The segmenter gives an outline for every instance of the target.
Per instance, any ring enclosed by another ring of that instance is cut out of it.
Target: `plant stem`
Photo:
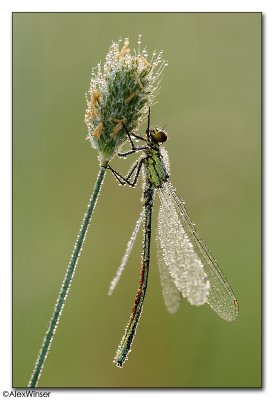
[[[108,163],[107,161],[100,167],[96,182],[94,186],[93,192],[90,198],[86,213],[85,213],[76,242],[74,246],[73,250],[62,285],[57,299],[51,319],[40,349],[35,366],[33,370],[31,378],[27,387],[36,387],[43,369],[45,361],[49,352],[52,341],[64,307],[71,284],[80,254],[83,247],[86,236],[92,217],[93,213],[107,169]]]

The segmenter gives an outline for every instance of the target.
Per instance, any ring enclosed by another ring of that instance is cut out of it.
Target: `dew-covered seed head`
[[[86,95],[87,107],[85,115],[85,120],[88,130],[88,134],[87,138],[93,147],[98,150],[99,158],[100,162],[108,161],[112,157],[127,138],[125,126],[129,132],[137,131],[143,119],[147,115],[148,109],[153,103],[155,97],[159,89],[159,84],[161,76],[166,64],[162,57],[162,51],[158,54],[154,51],[150,60],[146,49],[141,50],[141,37],[139,37],[137,50],[130,51],[129,40],[125,38],[123,45],[121,40],[112,44],[106,56],[104,64],[99,63],[92,71],[92,75],[88,94]]]

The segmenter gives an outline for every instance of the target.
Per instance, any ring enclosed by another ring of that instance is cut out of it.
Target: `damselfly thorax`
[[[152,186],[158,188],[162,186],[162,184],[168,180],[169,176],[165,162],[161,152],[160,143],[167,140],[167,134],[160,128],[156,128],[150,131],[150,135],[151,139],[147,148],[144,150],[146,155],[144,159],[144,168],[147,180],[151,182]],[[156,137],[158,140],[157,142]]]

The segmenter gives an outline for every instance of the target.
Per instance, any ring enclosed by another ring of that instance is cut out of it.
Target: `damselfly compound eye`
[[[155,128],[150,131],[151,135],[156,142],[161,143],[165,142],[167,139],[167,133],[161,128]]]

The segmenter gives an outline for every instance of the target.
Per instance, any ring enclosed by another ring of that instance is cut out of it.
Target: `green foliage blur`
[[[261,13],[14,13],[13,18],[13,387],[25,387],[30,377],[67,265],[98,170],[97,153],[85,139],[87,133],[84,120],[86,106],[84,94],[88,91],[91,70],[105,55],[112,41],[129,36],[131,48],[137,47],[138,33],[143,34],[142,43],[151,55],[153,49],[162,50],[169,64],[164,73],[160,93],[152,110],[152,126],[165,126],[170,136],[166,145],[171,161],[171,179],[179,195],[184,199],[199,232],[218,261],[239,300],[240,316],[233,324],[223,321],[208,306],[194,307],[183,301],[179,312],[172,316],[166,311],[162,298],[154,242],[148,291],[132,351],[123,369],[116,368],[112,360],[129,317],[138,283],[142,240],[140,235],[118,287],[110,298],[107,294],[108,287],[122,256],[140,210],[141,184],[135,189],[120,187],[110,173],[106,178],[63,314],[39,383],[39,387],[260,387],[261,383]],[[117,171],[126,172],[133,160],[114,159],[112,165]],[[154,228],[157,221],[158,201],[154,211]]]

